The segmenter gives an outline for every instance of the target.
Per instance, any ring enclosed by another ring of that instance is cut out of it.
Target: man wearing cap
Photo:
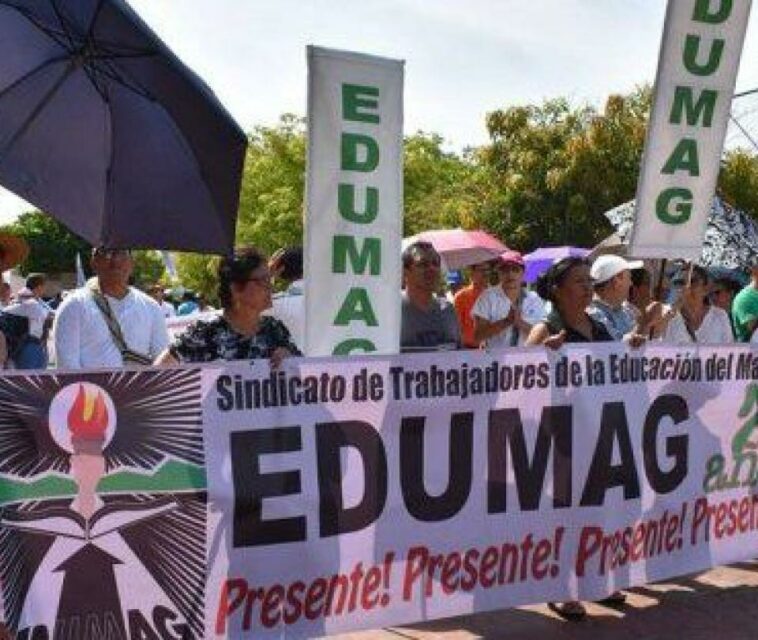
[[[57,364],[58,368],[71,369],[98,367],[120,367],[125,364],[148,363],[166,348],[169,342],[163,311],[151,297],[127,284],[134,268],[130,250],[99,247],[93,250],[91,263],[96,276],[85,286],[66,297],[57,312],[54,329]]]
[[[632,285],[631,270],[645,267],[643,261],[628,261],[617,255],[602,255],[595,260],[591,267],[590,274],[593,280],[594,292],[593,300],[587,311],[592,318],[604,325],[611,336],[615,341],[625,340],[637,344],[642,340],[640,334],[645,330],[638,326],[638,317],[628,300],[630,289]]]
[[[751,282],[741,290],[734,299],[732,305],[732,316],[736,337],[739,342],[749,342],[758,325],[758,256],[756,256],[751,271]]]
[[[479,343],[484,343],[487,348],[513,347],[523,344],[535,324],[542,321],[546,316],[544,303],[536,293],[524,291],[523,280],[525,268],[523,257],[517,251],[505,251],[496,263],[496,269],[500,283],[485,290],[476,301],[471,312],[475,325],[475,340]]]

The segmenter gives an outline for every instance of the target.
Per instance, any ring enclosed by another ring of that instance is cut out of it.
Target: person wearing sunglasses
[[[222,306],[222,313],[209,320],[199,319],[189,325],[185,332],[177,336],[173,342],[156,360],[156,365],[172,365],[177,363],[266,359],[270,359],[272,366],[278,366],[284,358],[294,355],[301,355],[284,324],[277,319],[263,313],[272,306],[272,290],[271,277],[265,256],[254,247],[245,247],[222,259],[219,265],[217,294]]]
[[[129,285],[134,263],[129,249],[99,246],[93,249],[90,262],[95,275],[86,285],[67,296],[56,312],[54,327],[55,351],[58,368],[69,369],[101,367],[118,368],[125,365],[148,364],[168,345],[168,335],[163,312],[158,304],[147,294]]]

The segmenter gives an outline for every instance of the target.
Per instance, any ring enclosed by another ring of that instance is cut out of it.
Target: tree
[[[574,108],[564,99],[548,100],[540,106],[513,107],[489,114],[486,120],[492,143],[480,150],[480,160],[494,176],[488,179],[495,192],[488,194],[480,216],[482,225],[504,237],[511,246],[524,250],[552,244],[570,244],[592,246],[611,230],[602,213],[634,197],[650,104],[650,88],[643,87],[626,96],[610,96],[602,113],[589,106]]]
[[[274,127],[256,127],[250,138],[243,177],[236,239],[238,245],[251,244],[269,254],[283,246],[302,244],[303,233],[303,214],[306,154],[305,120],[290,114],[282,115],[278,125]]]
[[[744,150],[735,150],[726,153],[723,158],[719,180],[719,193],[733,206],[746,212],[758,221],[758,157]]]
[[[85,264],[91,250],[91,245],[71,232],[59,222],[50,216],[39,211],[24,212],[14,223],[3,228],[7,231],[22,236],[30,247],[29,257],[21,264],[20,269],[22,273],[40,272],[50,274],[74,272],[77,252],[81,255]]]
[[[408,236],[425,230],[442,228],[469,227],[475,223],[477,206],[475,183],[478,167],[469,155],[460,156],[443,150],[444,139],[439,134],[420,132],[405,138],[404,147],[404,202],[403,235]]]
[[[165,282],[165,266],[159,252],[152,250],[139,250],[132,252],[134,265],[133,274],[132,278],[135,284],[142,289],[159,282]]]

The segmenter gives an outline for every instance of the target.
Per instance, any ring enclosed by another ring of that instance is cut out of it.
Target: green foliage
[[[591,247],[612,231],[602,213],[634,197],[651,101],[651,88],[643,86],[626,95],[611,95],[602,111],[588,106],[574,106],[565,98],[549,100],[540,105],[514,106],[489,113],[486,122],[490,138],[488,145],[458,153],[446,150],[442,136],[420,131],[404,139],[404,235],[411,235],[427,229],[461,227],[486,229],[522,252],[557,243]],[[285,114],[274,127],[256,127],[251,135],[242,182],[236,245],[252,244],[269,254],[282,246],[302,244],[306,154],[305,119]],[[90,247],[48,216],[35,212],[23,215],[11,228],[25,237],[32,248],[31,257],[23,266],[24,271],[72,271],[77,250],[87,256]],[[720,191],[728,201],[758,218],[758,157],[743,150],[725,153],[719,183]],[[180,254],[176,263],[182,284],[215,300],[217,258],[196,254]],[[166,279],[162,263],[156,252],[136,252],[135,276],[141,284]]]
[[[243,177],[236,239],[238,245],[252,244],[268,254],[283,246],[301,244],[303,235],[303,214],[306,150],[305,123],[304,119],[288,114],[283,116],[276,127],[257,127],[250,137]]]
[[[38,211],[30,211],[22,214],[14,223],[2,229],[22,236],[31,248],[28,258],[19,266],[22,273],[40,272],[50,274],[55,274],[65,272],[73,272],[75,268],[76,254],[80,252],[86,270],[91,247],[88,243],[72,233],[54,218]]]
[[[726,153],[722,161],[721,172],[719,178],[719,193],[731,204],[737,208],[745,211],[754,218],[758,220],[758,156],[743,150],[737,150]]]
[[[404,140],[404,213],[403,236],[409,236],[425,230],[438,228],[469,227],[474,223],[478,204],[474,187],[477,170],[476,164],[469,159],[443,150],[444,139],[436,134],[418,132]]]
[[[602,114],[590,107],[573,108],[565,99],[550,100],[539,106],[514,107],[489,113],[486,124],[492,141],[478,152],[481,162],[492,175],[487,181],[492,189],[480,210],[479,225],[496,233],[511,246],[526,251],[545,245],[565,244],[592,246],[610,232],[610,227],[601,213],[634,197],[650,102],[650,88],[641,88],[627,96],[610,96]]]
[[[160,282],[165,284],[167,282],[165,268],[162,258],[159,252],[154,250],[139,250],[132,253],[134,262],[133,279],[135,284],[140,288],[144,288],[156,283]]]
[[[215,306],[218,302],[216,295],[216,274],[219,257],[200,254],[184,253],[177,255],[176,266],[180,283],[185,287],[193,290],[204,295],[209,302]]]

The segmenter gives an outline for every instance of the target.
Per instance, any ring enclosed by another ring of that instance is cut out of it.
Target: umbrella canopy
[[[467,230],[456,228],[457,229],[436,230],[426,231],[404,239],[402,244],[403,248],[417,241],[424,241],[432,244],[443,260],[445,269],[454,270],[494,259],[509,248],[490,234],[481,230]]]
[[[698,262],[704,266],[717,266],[733,269],[749,269],[758,254],[758,225],[745,213],[729,205],[719,198],[714,196],[709,214],[701,258]],[[635,202],[632,200],[605,213],[606,216],[616,229],[616,233],[624,244],[628,242],[634,216]]]
[[[525,266],[525,281],[531,284],[555,262],[567,257],[585,257],[589,254],[589,250],[583,248],[568,246],[560,246],[558,247],[549,247],[539,248],[532,252],[524,256]]]
[[[144,247],[225,253],[233,244],[246,137],[205,84],[183,65],[123,0],[0,0],[0,184],[52,215],[89,242],[114,247]]]

